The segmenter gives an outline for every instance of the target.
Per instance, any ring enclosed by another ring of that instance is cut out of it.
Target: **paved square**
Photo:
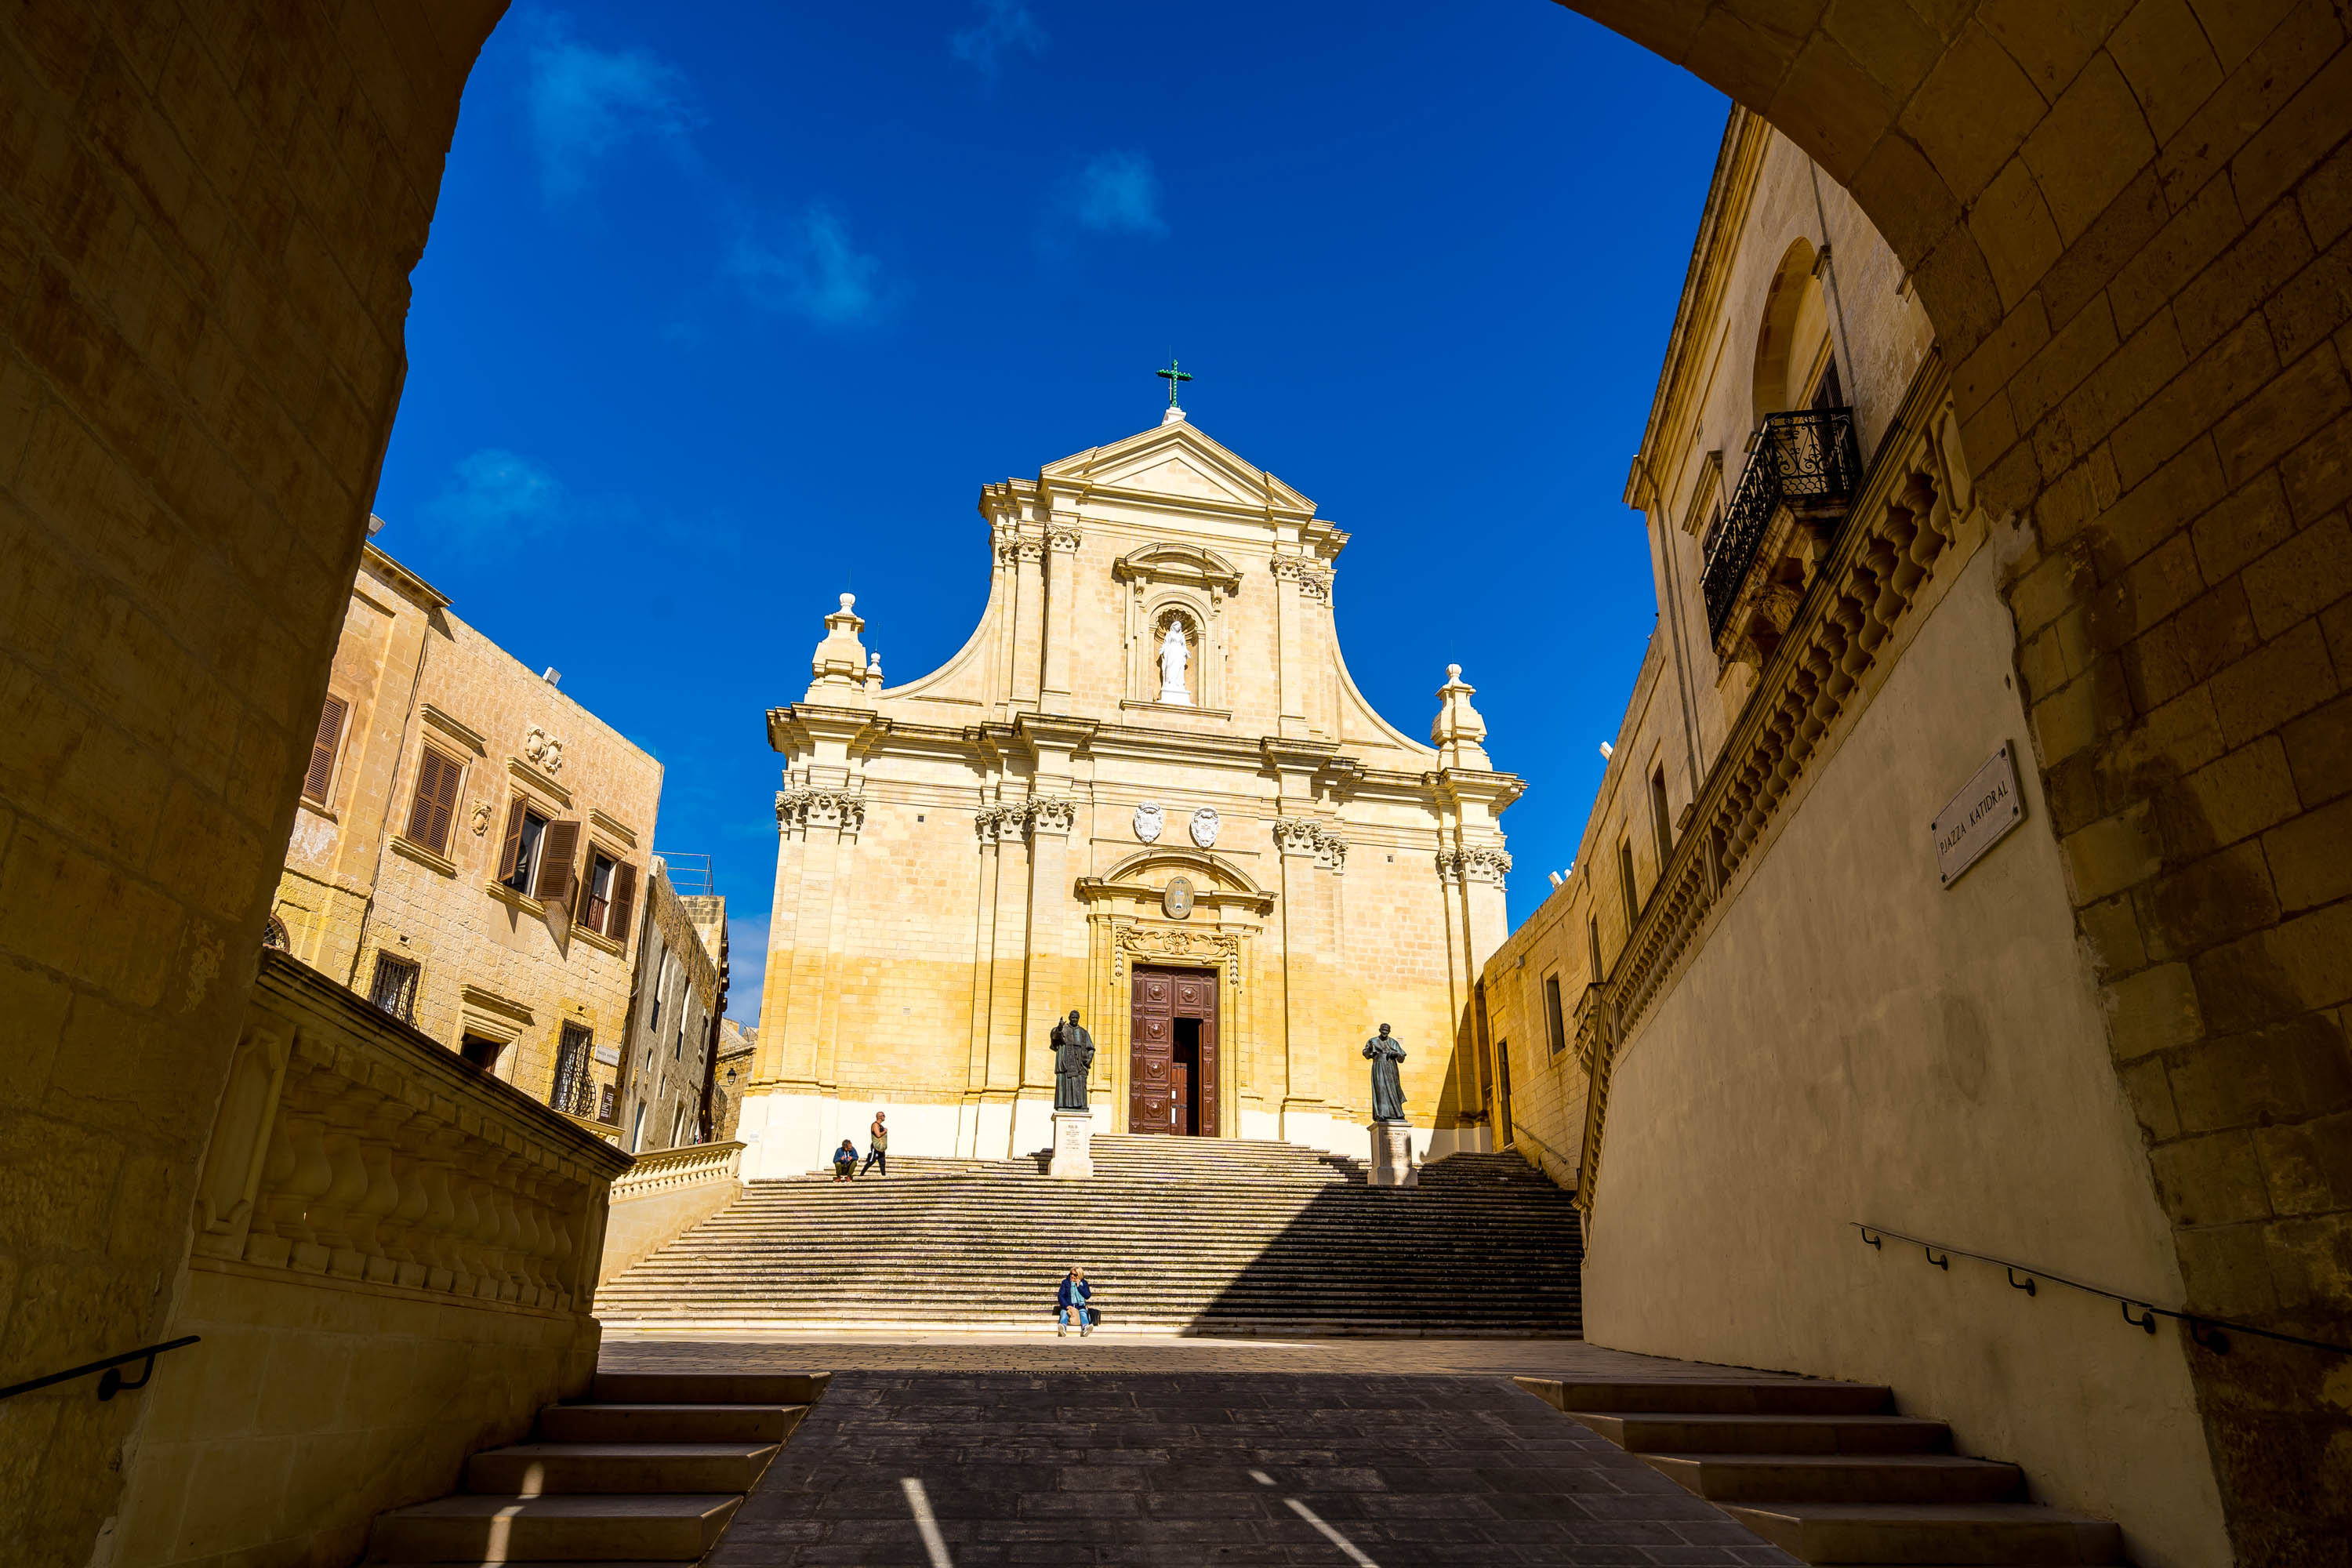
[[[842,1372],[736,1517],[709,1568],[778,1568],[821,1564],[971,1568],[1000,1564],[1321,1564],[1335,1568],[1415,1568],[1423,1564],[1782,1564],[1795,1561],[1496,1373],[879,1370]]]

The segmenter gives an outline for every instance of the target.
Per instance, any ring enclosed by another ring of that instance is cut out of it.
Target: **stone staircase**
[[[1521,1376],[1516,1382],[1718,1508],[1745,1527],[1804,1563],[1814,1564],[2124,1564],[2122,1532],[2114,1522],[2025,1502],[2022,1473],[2013,1464],[1955,1456],[1946,1423],[1893,1414],[1893,1392],[1885,1386],[1798,1379],[1696,1379],[1651,1382],[1570,1382]]]
[[[535,1563],[546,1568],[593,1563],[610,1568],[698,1562],[716,1543],[733,1514],[824,1388],[830,1374],[599,1373],[589,1403],[550,1405],[540,1413],[535,1440],[473,1455],[460,1493],[378,1515],[371,1538],[368,1563],[412,1565]]]
[[[1055,1284],[1072,1261],[1085,1266],[1107,1329],[1234,1334],[1578,1335],[1580,1235],[1570,1198],[1516,1155],[1456,1155],[1424,1166],[1417,1189],[1370,1189],[1358,1163],[1282,1142],[1097,1134],[1092,1180],[1051,1180],[1036,1161],[892,1161],[892,1173],[840,1184],[826,1174],[751,1184],[741,1200],[599,1289],[598,1314],[609,1327],[823,1329],[867,1324],[1047,1329]]]

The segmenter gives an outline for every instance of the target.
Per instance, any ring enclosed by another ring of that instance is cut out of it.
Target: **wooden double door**
[[[1139,965],[1132,970],[1129,1131],[1137,1133],[1218,1136],[1219,1071],[1218,986],[1216,972]]]

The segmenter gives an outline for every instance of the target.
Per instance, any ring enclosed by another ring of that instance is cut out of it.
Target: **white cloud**
[[[518,534],[532,532],[552,521],[566,500],[562,484],[549,469],[530,458],[502,448],[481,448],[457,462],[451,484],[425,508],[429,514],[444,521],[479,531]]]
[[[756,1026],[760,1020],[760,1010],[771,921],[769,912],[756,915],[731,916],[729,921],[730,991],[727,1016],[743,1024]]]
[[[776,243],[748,236],[739,240],[727,259],[727,268],[756,303],[772,310],[796,314],[823,326],[852,326],[877,315],[888,303],[878,258],[857,249],[841,218],[823,207],[813,207]]]
[[[1016,51],[1034,55],[1043,51],[1048,37],[1027,8],[1014,0],[980,0],[981,17],[974,25],[955,34],[951,42],[954,54],[990,78],[996,76],[1003,56]]]
[[[1100,232],[1163,237],[1169,229],[1160,214],[1160,184],[1150,162],[1141,154],[1114,152],[1098,154],[1087,163],[1078,175],[1074,193],[1074,210],[1078,222],[1085,227]]]
[[[603,50],[567,37],[562,17],[551,16],[537,20],[524,92],[531,142],[539,161],[543,189],[551,198],[576,194],[585,186],[593,163],[608,153],[636,138],[680,140],[693,123],[685,75],[677,68],[645,49]]]

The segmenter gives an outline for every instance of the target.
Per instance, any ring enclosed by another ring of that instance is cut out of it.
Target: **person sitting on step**
[[[1082,1267],[1073,1264],[1057,1291],[1057,1337],[1066,1337],[1074,1314],[1077,1321],[1082,1337],[1089,1335],[1096,1317],[1087,1306],[1092,1288],[1086,1279]]]
[[[856,1173],[858,1156],[853,1142],[845,1138],[832,1157],[835,1182],[852,1180]]]

